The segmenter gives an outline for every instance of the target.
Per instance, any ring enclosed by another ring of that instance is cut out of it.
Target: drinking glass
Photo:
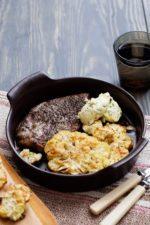
[[[121,86],[122,86],[128,89],[150,88],[150,33],[145,32],[141,31],[133,31],[124,34],[117,38],[117,40],[115,41],[113,46],[116,58],[117,65],[120,81]]]

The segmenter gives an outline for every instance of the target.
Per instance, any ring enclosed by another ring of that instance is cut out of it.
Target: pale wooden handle
[[[137,201],[145,192],[145,188],[143,186],[139,185],[133,189],[128,196],[124,198],[120,204],[118,204],[116,208],[107,216],[106,216],[102,222],[100,222],[100,225],[116,225],[120,220],[129,210]]]
[[[134,174],[134,175],[117,187],[100,199],[98,200],[90,206],[90,209],[93,214],[98,215],[100,213],[117,200],[124,194],[130,190],[138,184],[141,180],[142,179],[140,175]]]

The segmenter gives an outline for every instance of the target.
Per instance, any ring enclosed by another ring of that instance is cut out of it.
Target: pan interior
[[[21,148],[17,145],[16,138],[16,129],[21,120],[25,117],[32,107],[44,101],[73,94],[83,93],[85,92],[89,93],[91,97],[97,97],[101,93],[109,92],[112,97],[117,101],[121,108],[123,112],[123,114],[119,122],[120,124],[125,125],[130,125],[135,127],[135,131],[128,132],[131,137],[132,137],[134,145],[133,149],[130,151],[136,151],[136,144],[140,139],[143,133],[143,124],[141,112],[138,106],[134,100],[126,93],[122,90],[108,83],[98,80],[91,79],[87,78],[70,78],[66,79],[59,80],[51,81],[40,87],[35,86],[29,90],[23,90],[27,91],[15,106],[12,111],[9,122],[11,124],[9,127],[9,132],[11,137],[11,141],[14,147],[13,150],[19,152]],[[35,168],[39,168],[43,171],[47,171],[50,173],[47,166],[47,161],[45,156],[43,153],[43,160],[35,165],[34,164]]]
[[[42,170],[43,171],[51,172],[50,171],[50,169],[49,171],[47,164],[48,166],[46,155],[44,153],[43,151],[43,153],[42,160],[34,164],[34,166]],[[134,125],[128,117],[123,112],[123,114],[118,123],[122,125],[128,126],[129,125],[134,126]],[[136,145],[137,141],[137,135],[136,128],[135,130],[129,131],[127,132],[130,137],[132,138],[133,142],[133,148],[130,150],[132,151]],[[22,146],[19,146],[16,140],[15,143],[15,149],[16,149],[18,153],[23,149]],[[81,130],[80,130],[81,132],[83,131]],[[32,149],[30,149],[31,150],[32,152]],[[33,150],[34,151],[35,153],[35,150]]]

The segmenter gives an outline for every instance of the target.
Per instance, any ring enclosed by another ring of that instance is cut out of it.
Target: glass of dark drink
[[[115,41],[113,46],[114,48],[118,70],[120,81],[121,86],[131,89],[148,88],[150,88],[150,34],[146,32],[140,31],[131,31],[133,32],[129,32],[122,35]]]

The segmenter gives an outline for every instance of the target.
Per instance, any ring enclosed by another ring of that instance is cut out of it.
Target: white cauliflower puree
[[[116,101],[112,98],[108,92],[106,93],[102,93],[96,98],[92,98],[89,100],[87,100],[86,104],[83,106],[81,110],[78,114],[78,116],[83,124],[86,125],[90,125],[101,118],[105,123],[105,121],[112,122],[118,122],[120,118],[122,113],[121,109]]]

